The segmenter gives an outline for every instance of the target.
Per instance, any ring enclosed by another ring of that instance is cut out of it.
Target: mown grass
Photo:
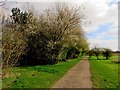
[[[105,58],[101,56],[100,56],[99,60],[96,60],[96,57],[92,56],[93,57],[89,58],[90,61],[91,71],[92,77],[91,75],[92,79],[94,88],[118,88],[118,78],[119,80],[118,75],[118,66],[120,66],[120,64],[113,62],[111,61],[113,60],[117,60],[118,58],[117,54],[115,57],[115,55],[113,56],[108,60],[105,60]]]
[[[36,66],[22,67],[17,67],[12,69],[11,71],[12,75],[11,73],[10,76],[5,78],[3,78],[3,88],[48,88],[53,86],[57,80],[58,80],[71,68],[77,63],[80,61],[82,57],[75,59],[67,61],[68,62],[62,62],[55,65],[40,66]]]

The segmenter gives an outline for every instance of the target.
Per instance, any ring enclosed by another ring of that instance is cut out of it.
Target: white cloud
[[[118,27],[116,27],[113,25],[111,25],[110,29],[106,31],[101,33],[97,33],[96,38],[98,39],[102,39],[106,37],[112,37],[109,39],[118,39]],[[113,26],[114,26],[114,27],[113,28]]]
[[[23,2],[54,2],[56,0],[10,0],[8,1],[12,1]]]
[[[106,2],[102,0],[103,1],[99,0],[96,1],[92,0],[95,2],[85,2],[82,4],[86,7],[85,8],[83,11],[86,17],[86,21],[91,22],[91,23],[84,26],[82,27],[86,30],[84,31],[91,32],[96,31],[100,25],[107,23],[112,23],[117,26],[118,22],[118,10],[117,3],[115,3],[111,5],[108,4],[108,2]]]
[[[117,39],[115,40],[102,40],[97,38],[95,39],[89,39],[90,45],[91,48],[95,46],[93,45],[97,45],[101,47],[106,47],[116,51],[117,49],[118,51],[118,40]]]

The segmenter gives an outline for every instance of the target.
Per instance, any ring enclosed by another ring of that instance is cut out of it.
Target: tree
[[[81,42],[81,56],[83,56],[83,54],[87,53],[85,54],[87,54],[89,49],[89,45],[86,38],[84,37],[82,41]]]
[[[75,49],[80,52],[78,53],[81,54],[82,57],[82,54],[88,50],[88,44],[87,40],[85,36],[85,34],[81,26],[80,25],[78,26],[75,28],[73,28],[75,29],[68,32],[70,33],[66,33],[63,38],[61,43],[63,44],[63,48],[62,46],[63,49],[61,50],[64,50],[68,52],[68,54],[70,53],[67,51],[71,51],[72,49],[76,50]],[[75,51],[71,52],[72,54],[71,55],[76,53],[73,52]],[[68,55],[69,57],[71,56],[69,55]]]
[[[21,11],[19,8],[14,8],[11,10],[12,14],[11,16],[12,22],[13,23],[17,24],[15,23],[20,24],[31,24],[32,22],[32,24],[36,21],[34,17],[32,12],[26,12],[28,11],[22,12]]]
[[[12,13],[11,20],[9,20],[13,22],[4,23],[3,32],[2,38],[3,40],[2,44],[3,52],[2,51],[3,55],[3,68],[13,67],[17,65],[18,65],[18,64],[22,59],[25,54],[25,57],[29,48],[28,45],[29,37],[34,30],[34,26],[35,26],[33,21],[34,17],[33,18],[32,13],[22,12],[21,12],[19,8],[14,8],[12,9]]]
[[[2,40],[2,47],[3,51],[2,52],[3,56],[2,60],[3,64],[2,63],[2,68],[8,68],[13,67],[19,64],[18,63],[18,62],[21,58],[26,52],[27,42],[26,44],[26,39],[21,32],[17,31],[16,32],[16,28],[9,28],[11,27],[7,28],[7,31],[3,31]]]
[[[94,53],[94,54],[97,58],[97,60],[100,59],[98,58],[101,53],[101,48],[97,47],[99,46],[94,46],[94,48],[92,49]]]
[[[112,50],[108,48],[103,48],[103,49],[102,53],[105,58],[106,56],[106,59],[109,59],[110,56],[111,58],[112,54]]]
[[[16,62],[20,61],[22,56],[24,58],[22,62],[23,62],[27,65],[32,64],[30,65],[50,64],[54,64],[58,62],[58,57],[61,52],[66,48],[66,57],[68,52],[69,51],[73,50],[72,54],[71,55],[77,56],[81,48],[87,49],[85,48],[88,47],[87,41],[85,37],[85,35],[81,26],[81,21],[82,17],[80,14],[80,9],[76,7],[70,7],[66,4],[61,4],[56,5],[54,12],[53,9],[46,9],[42,14],[41,12],[39,18],[36,19],[35,15],[30,10],[26,11],[22,11],[18,8],[13,8],[12,10],[11,21],[13,22],[9,22],[6,26],[5,24],[4,33],[4,40],[3,44],[4,50],[4,57],[6,57],[7,58],[3,61],[12,61],[12,58],[14,58],[13,61]],[[16,50],[20,50],[20,55]],[[10,48],[7,47],[7,43],[10,47]],[[11,36],[8,35],[9,31]],[[14,47],[14,45],[16,46],[18,47]],[[7,52],[11,52],[10,54]],[[18,34],[19,36],[16,35]],[[19,49],[22,48],[21,50]],[[8,38],[8,42],[7,40]],[[8,43],[9,41],[9,45]],[[83,46],[84,44],[84,48]]]
[[[44,57],[35,56],[40,58],[38,58],[38,61],[41,60],[46,62],[47,59],[49,63],[50,61],[50,64],[53,64],[58,62],[58,57],[61,50],[64,44],[65,43],[63,43],[65,39],[68,39],[70,38],[68,37],[74,38],[76,36],[78,39],[78,37],[81,38],[81,35],[78,36],[74,35],[69,34],[72,32],[76,32],[76,30],[81,32],[82,31],[80,25],[81,27],[81,22],[82,16],[81,18],[79,8],[73,7],[69,7],[67,4],[59,5],[60,4],[56,5],[56,7],[54,11],[52,9],[48,9],[43,12],[40,16],[39,20],[38,21],[38,25],[37,34],[41,35],[43,35],[39,37],[35,37],[38,38],[35,43],[37,44],[35,45],[30,47],[33,47],[37,49],[38,46],[39,48],[37,53],[36,51],[36,55],[42,55],[40,54],[44,53]],[[36,43],[41,41],[41,40],[45,40],[46,43],[41,42],[41,45],[38,44],[40,43]],[[74,43],[74,40],[72,40],[72,43]],[[66,38],[65,37],[65,36],[69,36]],[[77,42],[76,43],[78,43],[78,41],[76,38]],[[40,50],[45,49],[42,51]],[[78,44],[74,45],[76,46]],[[31,53],[30,56],[32,53],[31,51]],[[42,48],[41,46],[42,44]],[[37,48],[36,46],[37,45]]]
[[[92,49],[88,51],[89,58],[90,57],[94,55],[94,50]]]
[[[67,56],[66,59],[71,59],[78,58],[80,51],[74,47],[68,50],[70,51],[67,52]]]

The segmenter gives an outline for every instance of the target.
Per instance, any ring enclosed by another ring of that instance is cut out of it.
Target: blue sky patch
[[[87,37],[93,39],[91,38],[95,38],[102,33],[107,32],[109,29],[110,31],[110,29],[112,25],[112,23],[108,23],[100,25],[98,29],[94,32],[87,33]],[[104,39],[109,39],[110,38],[111,40],[111,37],[103,37],[103,39],[106,38]]]

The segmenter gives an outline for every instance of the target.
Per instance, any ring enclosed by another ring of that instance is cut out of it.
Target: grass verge
[[[118,88],[118,78],[119,80],[118,75],[118,66],[120,66],[120,64],[112,62],[112,60],[118,59],[118,56],[113,56],[108,60],[106,60],[101,56],[99,60],[96,60],[96,57],[92,56],[90,59],[89,57],[91,68],[90,67],[91,71],[92,77],[91,75],[92,79],[94,88]]]
[[[7,77],[3,78],[3,84],[2,82],[3,88],[49,88],[53,86],[57,80],[58,80],[70,69],[82,59],[82,57],[79,58],[71,60],[69,60],[66,62],[62,62],[55,65],[39,66],[22,67],[16,67],[11,70],[10,69],[11,73],[9,76],[10,77]]]

